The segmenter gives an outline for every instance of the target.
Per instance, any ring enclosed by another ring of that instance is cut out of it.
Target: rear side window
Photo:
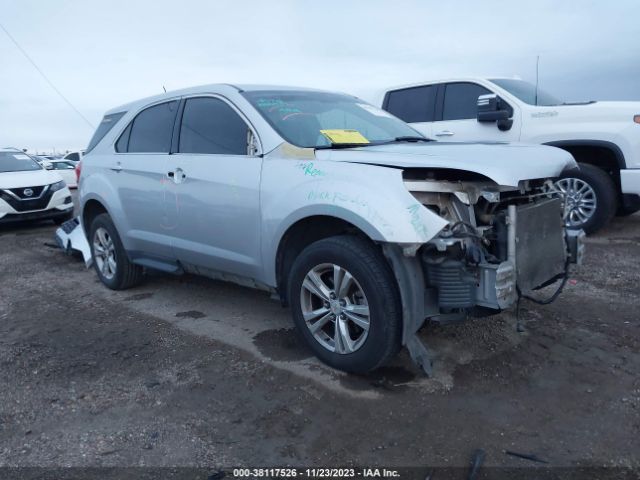
[[[437,86],[433,85],[410,88],[389,92],[386,99],[384,108],[392,114],[408,123],[415,122],[430,122],[434,120],[434,111]]]
[[[238,155],[247,155],[247,140],[248,126],[235,110],[222,100],[209,97],[187,98],[183,111],[178,152],[185,153],[217,154]]]
[[[479,85],[472,83],[451,83],[446,85],[444,95],[443,116],[443,120],[473,119],[477,118],[477,102],[479,96],[492,93],[487,89]]]
[[[74,152],[69,154],[64,157],[65,159],[73,161],[80,161],[79,154]]]
[[[86,153],[90,152],[104,137],[122,117],[126,112],[119,112],[104,116],[101,122],[90,141],[88,146],[86,150]]]
[[[172,133],[178,105],[178,101],[171,101],[149,107],[138,114],[133,121],[130,127],[130,134],[128,140],[128,146],[126,151],[131,152],[166,153],[170,152]]]

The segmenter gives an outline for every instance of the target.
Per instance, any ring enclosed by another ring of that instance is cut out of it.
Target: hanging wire
[[[72,109],[76,112],[91,129],[95,129],[95,126],[72,104],[61,92],[46,75],[39,67],[35,62],[28,54],[20,45],[16,40],[7,30],[1,23],[0,27],[23,55],[28,60],[44,79],[51,87],[68,105]]]

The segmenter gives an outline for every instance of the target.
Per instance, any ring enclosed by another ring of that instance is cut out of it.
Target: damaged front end
[[[422,205],[449,222],[434,238],[426,243],[402,250],[402,256],[390,246],[386,247],[385,252],[397,271],[416,269],[413,282],[405,282],[400,288],[410,288],[417,300],[408,300],[414,308],[405,308],[405,331],[404,342],[414,359],[429,374],[431,367],[427,352],[414,335],[426,320],[442,323],[458,322],[473,316],[477,317],[495,314],[515,304],[519,297],[566,277],[569,263],[581,263],[584,249],[584,232],[566,230],[563,225],[561,200],[550,196],[545,187],[548,180],[533,180],[521,181],[517,188],[500,186],[488,179],[470,174],[466,180],[460,180],[461,171],[404,171],[405,186]],[[416,276],[421,276],[417,284],[424,293],[416,291]],[[414,255],[414,260],[408,260],[408,255]]]

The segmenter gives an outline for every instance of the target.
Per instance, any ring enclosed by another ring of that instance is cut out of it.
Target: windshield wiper
[[[363,147],[375,145],[379,145],[376,143],[331,143],[333,144],[316,146],[314,147],[316,150],[325,149],[333,149],[352,148]]]
[[[435,141],[432,139],[420,136],[400,136],[395,138],[393,141],[396,142],[430,142]]]
[[[335,143],[328,145],[324,145],[313,147],[316,149],[330,149],[353,148],[384,145],[399,142],[432,142],[435,140],[424,137],[418,136],[400,136],[393,139],[394,140],[384,141],[376,141],[368,143]]]

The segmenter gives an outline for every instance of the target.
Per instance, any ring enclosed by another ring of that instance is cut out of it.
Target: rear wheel
[[[109,288],[115,290],[123,290],[134,286],[140,283],[142,279],[143,271],[141,267],[130,262],[114,225],[109,215],[105,213],[99,215],[92,221],[89,238],[94,267],[102,283]]]
[[[587,233],[593,233],[605,226],[615,215],[617,208],[617,192],[614,182],[606,172],[597,167],[587,164],[580,164],[580,171],[571,173],[567,176],[559,179],[555,182],[555,187],[561,194],[566,202],[564,217],[566,226],[571,229],[583,229]]]
[[[364,373],[383,365],[395,355],[400,348],[401,332],[401,310],[398,289],[392,272],[380,251],[368,241],[354,236],[337,236],[318,241],[305,248],[294,262],[289,277],[289,294],[294,322],[299,333],[311,349],[322,361],[335,368],[353,373]]]

